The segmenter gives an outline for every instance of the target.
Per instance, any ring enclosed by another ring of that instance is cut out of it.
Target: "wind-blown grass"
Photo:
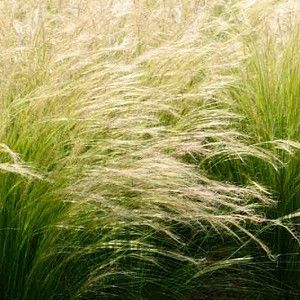
[[[290,252],[298,252],[297,230],[290,220],[295,220],[298,182],[297,98],[299,94],[297,76],[299,69],[297,30],[285,30],[284,37],[291,46],[264,43],[265,39],[256,33],[264,20],[274,20],[268,15],[256,14],[265,5],[272,12],[278,5],[232,1],[136,1],[9,1],[1,1],[0,72],[1,121],[0,134],[0,299],[173,299],[243,297],[272,297],[281,294],[286,254],[292,264],[297,260]],[[290,241],[291,247],[285,248],[281,236]],[[299,278],[295,265],[288,270]],[[271,279],[269,286],[262,281],[263,275]],[[266,36],[277,36],[267,29]],[[281,59],[276,60],[277,53],[282,53]]]

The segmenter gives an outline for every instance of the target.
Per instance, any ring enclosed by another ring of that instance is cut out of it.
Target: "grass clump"
[[[0,294],[2,299],[188,299],[251,297],[255,294],[262,299],[278,296],[287,285],[292,287],[285,297],[296,297],[299,289],[288,277],[299,276],[297,269],[298,244],[297,211],[298,176],[297,99],[299,92],[297,77],[299,67],[297,25],[282,32],[263,27],[264,22],[279,25],[274,19],[279,9],[290,7],[285,1],[275,4],[264,1],[252,4],[246,1],[108,1],[7,1],[0,3],[3,34],[0,38],[0,110]],[[284,13],[285,26],[293,24]],[[260,7],[267,7],[264,15]],[[257,34],[263,28],[265,34]]]

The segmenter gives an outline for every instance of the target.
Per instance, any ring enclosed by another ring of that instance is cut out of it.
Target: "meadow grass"
[[[299,292],[300,273],[297,269],[299,252],[297,219],[299,186],[298,99],[300,94],[298,5],[296,1],[73,1],[19,1],[5,0],[0,3],[1,30],[0,41],[0,123],[0,299],[202,299],[249,298],[268,299],[275,298],[296,299]]]

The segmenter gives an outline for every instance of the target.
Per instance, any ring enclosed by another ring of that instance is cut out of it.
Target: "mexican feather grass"
[[[294,1],[165,1],[69,0],[35,1],[3,0],[0,4],[0,249],[0,298],[21,300],[48,299],[223,299],[275,299],[296,299],[299,295],[299,229],[297,224],[299,204],[299,103],[300,87],[298,2]]]

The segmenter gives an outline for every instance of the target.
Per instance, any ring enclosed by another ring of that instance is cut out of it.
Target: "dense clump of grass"
[[[115,1],[8,1],[0,2],[1,27],[0,48],[0,97],[1,101],[0,156],[0,299],[172,299],[242,297],[272,297],[281,294],[286,258],[295,265],[287,269],[298,277],[296,256],[289,253],[298,253],[297,232],[294,222],[297,210],[298,121],[297,117],[299,89],[297,76],[299,69],[297,30],[286,29],[283,40],[289,39],[290,47],[264,42],[277,34],[266,29],[266,39],[257,33],[264,21],[272,21],[278,5],[261,1],[250,4],[245,1]],[[287,249],[280,236],[291,241]],[[263,276],[270,279],[268,286],[261,280]]]
[[[241,88],[235,90],[234,95],[241,114],[245,116],[243,129],[255,143],[267,143],[266,147],[271,148],[283,163],[277,170],[267,167],[263,164],[254,164],[250,163],[246,172],[247,176],[252,173],[251,177],[270,187],[274,196],[277,200],[276,206],[267,214],[272,217],[282,217],[288,214],[293,214],[299,210],[299,146],[298,142],[299,124],[299,117],[300,68],[299,43],[300,39],[299,32],[299,24],[286,24],[282,22],[281,27],[265,34],[260,40],[250,44],[251,57],[248,61],[247,66],[242,72],[243,83]],[[275,233],[274,244],[280,254],[278,276],[283,285],[287,285],[299,292],[299,244],[281,231]],[[295,232],[299,231],[297,217],[292,221]],[[284,297],[288,297],[289,291],[287,291]]]
[[[241,121],[237,128],[247,136],[247,143],[259,145],[273,153],[280,160],[280,164],[275,167],[254,157],[243,162],[236,161],[229,161],[215,167],[213,172],[219,178],[230,178],[231,182],[238,183],[246,182],[250,179],[260,183],[268,188],[276,202],[275,206],[264,211],[271,218],[281,218],[288,222],[294,232],[298,235],[299,187],[299,140],[298,136],[299,128],[299,105],[298,101],[300,89],[299,74],[299,21],[295,16],[299,11],[299,4],[291,1],[290,6],[286,3],[282,3],[260,23],[256,31],[249,31],[245,36],[243,43],[246,56],[243,63],[239,65],[239,69],[232,69],[233,74],[238,74],[239,81],[228,90],[231,99],[232,111],[241,115]],[[269,275],[268,282],[272,276],[278,281],[277,285],[282,287],[282,292],[277,295],[281,299],[293,299],[299,297],[299,243],[286,232],[279,229],[266,234],[265,238],[269,240],[278,254],[278,260]]]

